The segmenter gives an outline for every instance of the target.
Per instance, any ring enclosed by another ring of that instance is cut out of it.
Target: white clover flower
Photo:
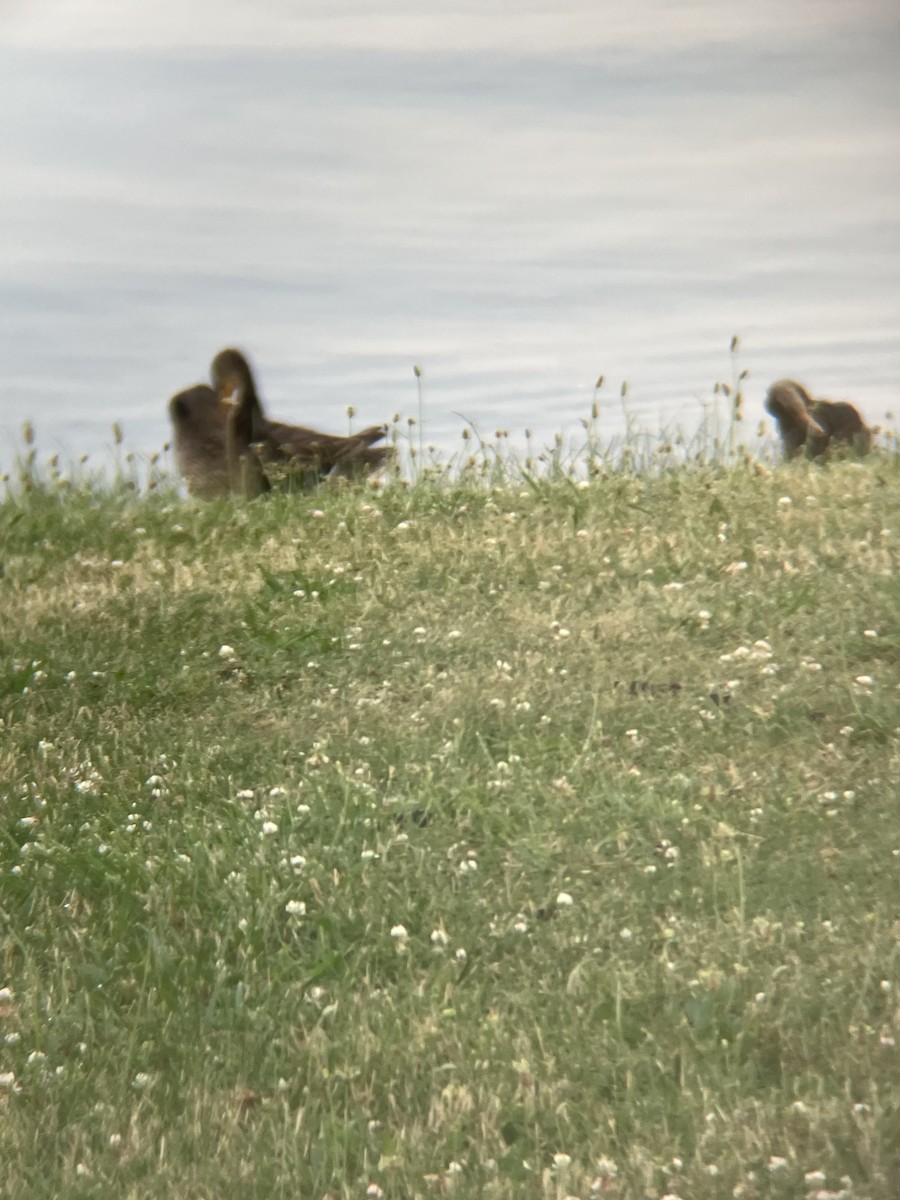
[[[554,1153],[553,1158],[553,1167],[557,1170],[565,1170],[571,1166],[572,1162],[571,1156],[565,1153]]]
[[[467,952],[464,948],[460,947],[456,949],[455,954],[456,960],[462,964],[466,962],[468,957]]]
[[[446,947],[449,943],[449,938],[445,931],[441,929],[434,929],[430,936],[431,943],[437,947]]]
[[[265,820],[261,826],[261,831],[264,836],[273,836],[278,833],[279,827],[277,823],[270,820]]]
[[[461,631],[457,629],[452,629],[454,630],[449,631],[447,635],[448,640],[455,640],[459,639],[463,636]]]
[[[569,907],[574,905],[574,900],[571,894],[562,890],[556,897],[556,903],[558,907]]]
[[[0,1073],[0,1090],[16,1090],[16,1074],[12,1071]]]
[[[408,938],[408,932],[404,925],[400,924],[395,924],[390,931],[390,937],[399,942],[405,942]]]
[[[380,1200],[384,1195],[383,1189],[376,1183],[370,1183],[366,1190],[366,1196],[375,1200]]]
[[[218,651],[218,656],[223,659],[233,659],[235,656],[235,652],[234,648],[226,644],[222,644]]]
[[[285,905],[285,911],[292,916],[302,916],[306,914],[306,906],[303,901],[295,900],[290,900]]]
[[[874,686],[875,682],[874,678],[869,675],[860,675],[855,678],[855,683],[862,688],[870,688]]]
[[[616,1178],[618,1174],[618,1168],[616,1162],[604,1155],[596,1162],[596,1169],[599,1175],[605,1178]]]
[[[626,942],[630,942],[634,936],[632,931],[627,927],[622,928],[619,934],[620,939]]]
[[[137,1090],[145,1090],[152,1080],[149,1074],[144,1072],[138,1072],[134,1077],[132,1081],[132,1086]]]
[[[768,1170],[774,1173],[786,1169],[789,1165],[788,1160],[781,1156],[774,1155],[770,1157],[768,1164]]]
[[[19,819],[18,823],[20,827],[27,828],[31,828],[39,823],[39,818],[35,816],[26,816]]]
[[[362,861],[373,861],[379,858],[379,856],[377,852],[371,849],[364,849],[360,856]]]
[[[876,639],[879,635],[877,630],[871,629],[867,629],[863,631],[865,637],[871,639]]]

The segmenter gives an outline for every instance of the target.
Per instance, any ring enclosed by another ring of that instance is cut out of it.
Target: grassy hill
[[[694,467],[659,473],[604,469],[590,482],[424,483],[200,505],[166,494],[41,483],[0,503],[0,801],[0,1155],[7,1197],[229,1198],[596,1197],[893,1198],[900,1174],[900,585],[900,462],[886,453],[860,464]]]

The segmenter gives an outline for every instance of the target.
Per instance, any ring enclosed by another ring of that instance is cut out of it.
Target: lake
[[[309,2],[33,0],[5,4],[0,19],[3,172],[0,187],[0,466],[10,466],[25,418],[34,422],[40,452],[108,458],[113,420],[123,424],[127,448],[150,453],[169,437],[165,402],[173,392],[203,378],[214,351],[233,343],[250,352],[271,415],[343,433],[352,404],[357,425],[417,413],[415,364],[423,371],[426,439],[451,454],[465,422],[547,443],[558,430],[577,438],[602,373],[600,433],[613,438],[625,428],[619,386],[627,379],[631,417],[646,429],[698,427],[717,379],[731,380],[731,335],[740,334],[748,431],[756,427],[769,381],[790,374],[821,395],[853,399],[875,423],[897,404],[900,369],[900,12],[895,0],[784,0],[607,3],[596,0]]]

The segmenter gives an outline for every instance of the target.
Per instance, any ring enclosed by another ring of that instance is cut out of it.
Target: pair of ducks
[[[813,398],[805,388],[794,380],[784,379],[772,384],[766,397],[765,408],[775,418],[785,455],[789,459],[796,457],[805,450],[810,457],[823,456],[833,442],[851,446],[860,454],[866,453],[871,449],[873,430],[866,426],[858,410],[848,402],[837,402]]]
[[[372,426],[350,436],[331,435],[308,428],[269,420],[264,414],[251,368],[241,351],[226,348],[215,356],[210,370],[212,386],[201,384],[178,393],[168,403],[174,430],[173,444],[176,462],[192,493],[207,500],[235,493],[250,498],[271,490],[271,476],[287,473],[306,486],[314,486],[328,476],[360,476],[381,468],[392,453],[390,447],[374,445],[386,436],[386,426]]]

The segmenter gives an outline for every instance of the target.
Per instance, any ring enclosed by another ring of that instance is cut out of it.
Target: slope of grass
[[[525,1197],[893,1197],[899,1176],[900,700],[900,467],[884,457],[823,467],[691,467],[653,477],[603,470],[591,481],[421,485],[200,506],[175,498],[39,485],[0,504],[0,717],[0,1155],[9,1197]]]

